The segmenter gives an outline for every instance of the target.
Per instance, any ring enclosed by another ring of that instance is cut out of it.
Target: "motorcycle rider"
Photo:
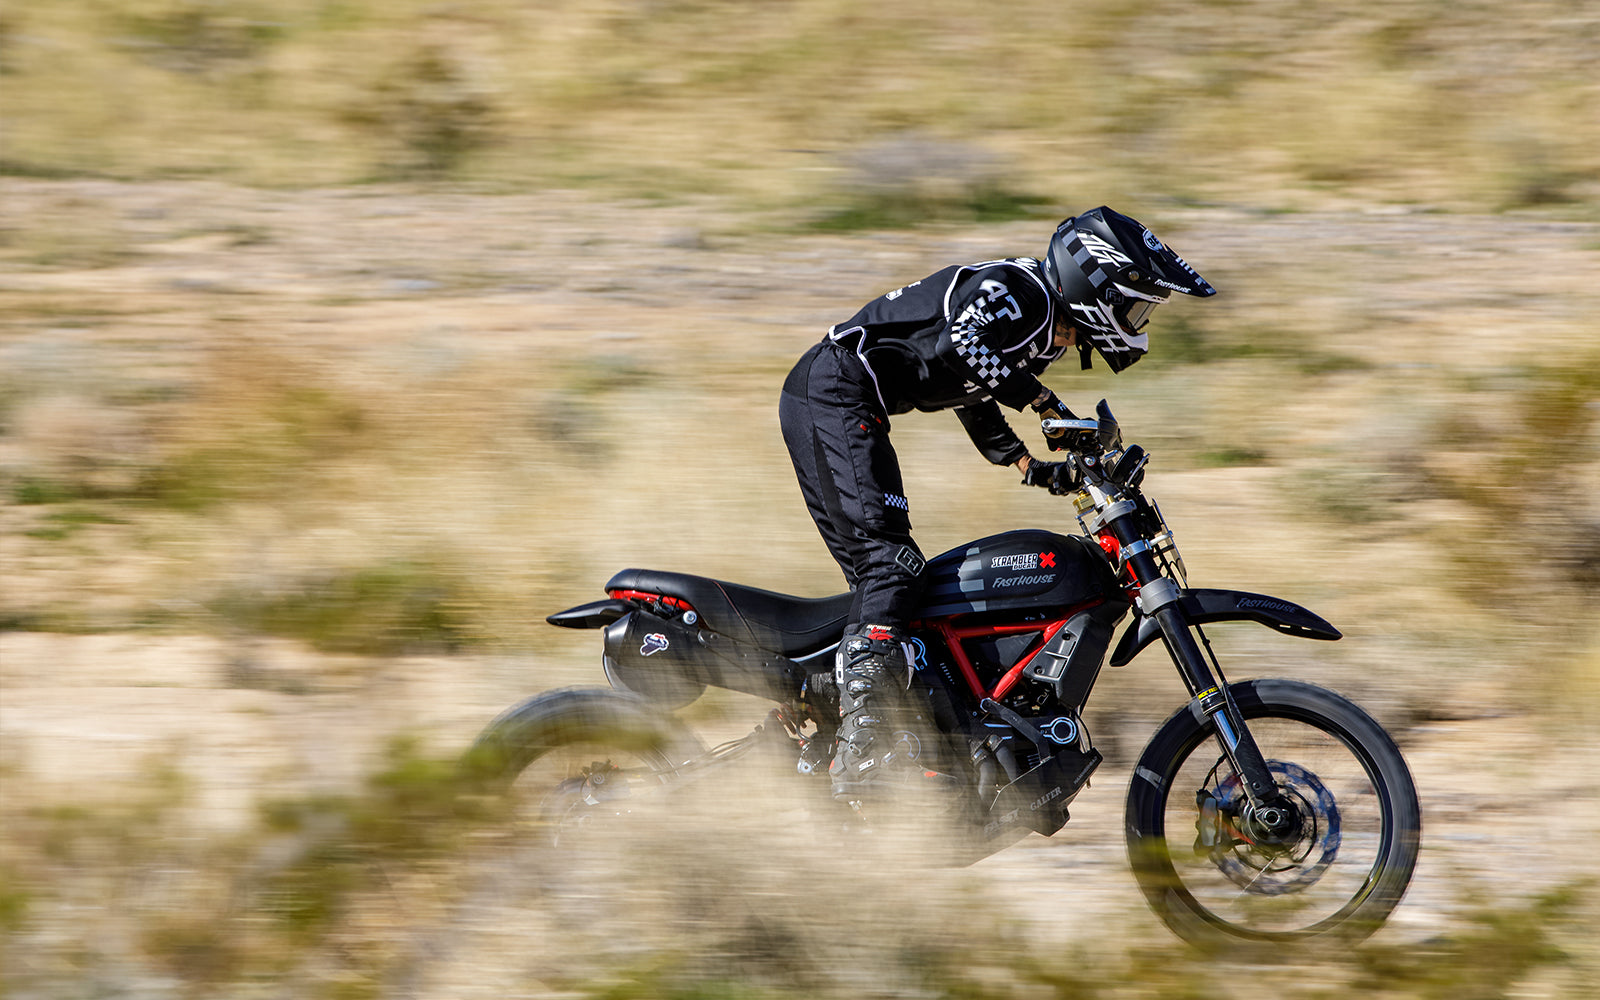
[[[1042,419],[1074,415],[1037,377],[1072,346],[1078,349],[1082,369],[1090,369],[1093,351],[1116,373],[1135,363],[1147,350],[1146,324],[1153,309],[1175,292],[1204,297],[1215,289],[1140,222],[1102,206],[1059,224],[1042,259],[1022,257],[951,266],[871,301],[803,355],[784,383],[779,409],[781,427],[809,513],[855,594],[848,625],[834,659],[841,718],[831,776],[835,798],[857,801],[870,791],[892,748],[883,730],[909,681],[906,629],[921,592],[924,557],[914,541],[897,458],[889,439],[891,414],[954,409],[975,446],[991,463],[1017,467],[1025,484],[1063,495],[1077,488],[1071,464],[1036,460],[1006,421],[999,407],[1030,408]],[[1073,435],[1046,436],[1051,451],[1072,447]]]

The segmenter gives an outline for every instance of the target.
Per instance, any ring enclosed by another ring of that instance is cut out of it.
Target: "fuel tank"
[[[926,573],[927,582],[919,614],[923,618],[984,612],[1041,610],[1050,611],[1100,600],[1125,606],[1129,603],[1104,553],[1088,539],[1036,529],[1023,529],[986,537],[949,551],[929,561]]]

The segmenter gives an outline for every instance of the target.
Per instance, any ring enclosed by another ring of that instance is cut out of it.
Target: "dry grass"
[[[110,806],[48,811],[5,806],[8,835],[0,913],[18,953],[6,981],[21,996],[59,996],[88,983],[108,995],[374,997],[576,996],[597,998],[856,997],[1022,998],[1211,996],[1215,981],[1308,1000],[1348,989],[1394,997],[1584,996],[1594,970],[1592,885],[1565,885],[1517,902],[1469,905],[1445,933],[1334,954],[1301,951],[1274,961],[1201,957],[1164,935],[1147,914],[1108,905],[1069,870],[1052,872],[1056,906],[1024,905],[1003,866],[951,871],[927,867],[919,855],[938,846],[924,827],[886,829],[871,837],[820,823],[803,798],[761,773],[680,793],[670,813],[635,811],[636,823],[588,831],[580,843],[554,850],[453,788],[450,767],[396,744],[380,771],[350,793],[268,801],[253,825],[228,835],[196,835],[182,782],[157,765],[142,797]],[[62,949],[62,927],[73,912],[94,914],[65,933],[77,952]]]
[[[216,3],[209,0],[68,0],[13,11],[0,28],[11,172],[139,177],[205,176],[284,186],[447,174],[516,188],[581,184],[637,195],[677,197],[713,189],[746,206],[780,207],[787,217],[880,218],[860,208],[861,152],[886,139],[928,137],[996,163],[1005,184],[993,196],[1075,204],[1087,190],[1124,205],[1164,195],[1282,209],[1367,200],[1477,209],[1592,203],[1600,160],[1593,64],[1600,27],[1589,7],[1549,0],[1517,6],[1354,0],[1303,10],[1262,2],[1196,5],[1168,0],[1125,10],[1087,3],[1021,3],[997,17],[955,2],[858,5],[809,0],[753,8],[721,2],[524,5],[497,0],[458,7],[419,2]],[[886,178],[878,162],[871,177],[914,192],[924,180],[916,171]]]

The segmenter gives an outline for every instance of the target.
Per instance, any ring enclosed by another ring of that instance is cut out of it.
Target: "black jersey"
[[[1056,307],[1043,278],[1041,261],[1031,258],[1015,258],[948,267],[869,302],[850,319],[829,329],[829,339],[854,351],[870,373],[886,413],[954,409],[981,452],[995,464],[1012,464],[1027,451],[1005,420],[995,401],[1020,411],[1045,390],[1036,375],[1063,353],[1052,341]]]

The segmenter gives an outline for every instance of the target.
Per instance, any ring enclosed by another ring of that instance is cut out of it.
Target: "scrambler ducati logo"
[[[1020,553],[991,557],[990,569],[1006,568],[1015,571],[1035,570],[1041,568],[1054,568],[1056,563],[1056,553],[1047,551],[1040,553]]]
[[[990,568],[1008,568],[1014,571],[1038,569],[1039,565],[1039,556],[1035,553],[1020,553],[1011,555],[997,556],[991,558]]]

